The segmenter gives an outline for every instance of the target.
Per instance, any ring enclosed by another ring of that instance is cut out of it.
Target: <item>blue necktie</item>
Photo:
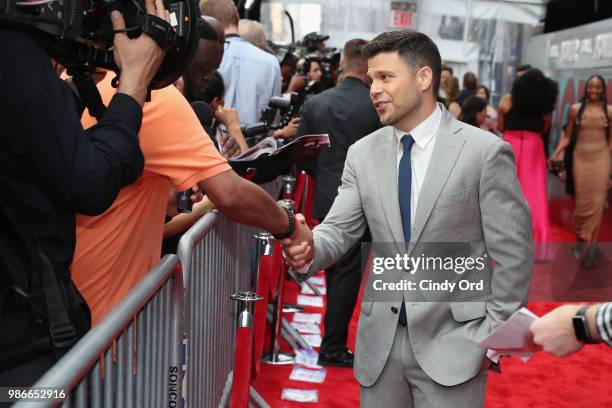
[[[411,181],[411,149],[414,143],[414,138],[410,135],[404,135],[401,140],[403,147],[403,154],[399,163],[398,178],[398,186],[399,204],[401,216],[405,243],[407,247],[411,237]],[[401,310],[399,316],[399,324],[403,326],[407,326],[407,321],[405,305],[402,298]]]

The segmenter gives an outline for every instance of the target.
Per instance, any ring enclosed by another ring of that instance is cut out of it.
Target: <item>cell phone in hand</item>
[[[555,160],[551,162],[551,166],[550,170],[552,173],[557,175],[565,171],[565,165],[564,161],[560,160]]]

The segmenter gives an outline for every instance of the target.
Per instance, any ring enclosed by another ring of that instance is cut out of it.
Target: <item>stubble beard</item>
[[[407,117],[414,114],[418,109],[422,102],[422,96],[417,92],[416,88],[412,88],[407,92],[409,92],[409,96],[406,101],[402,106],[397,107],[394,115],[384,122],[381,117],[381,123],[384,125],[397,127],[396,125],[401,122]]]

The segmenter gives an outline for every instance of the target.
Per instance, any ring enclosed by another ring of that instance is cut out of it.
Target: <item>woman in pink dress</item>
[[[558,90],[557,83],[544,76],[538,69],[530,69],[522,75],[516,78],[513,84],[511,95],[502,99],[499,110],[498,123],[499,130],[504,133],[503,139],[512,145],[515,156],[518,177],[526,199],[531,209],[533,229],[534,243],[550,243],[551,239],[547,187],[547,174],[546,155],[543,135],[547,132],[550,125],[550,117],[556,101]],[[537,258],[548,258],[550,253],[548,245],[540,246],[541,250],[535,252]]]

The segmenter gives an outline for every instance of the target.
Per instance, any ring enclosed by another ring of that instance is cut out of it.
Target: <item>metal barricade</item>
[[[216,407],[223,403],[224,389],[228,389],[233,365],[232,356],[234,351],[236,330],[235,325],[235,306],[229,298],[230,294],[240,291],[251,290],[251,251],[255,247],[251,237],[257,230],[234,222],[214,211],[205,215],[184,234],[180,240],[177,253],[183,266],[185,287],[186,353],[185,401],[187,407]],[[276,197],[280,188],[280,180],[261,186],[272,195]]]
[[[179,243],[178,254],[183,266],[186,290],[185,294],[187,306],[185,310],[187,342],[186,353],[186,382],[185,399],[188,407],[215,407],[219,402],[227,376],[232,368],[233,340],[235,333],[235,326],[233,316],[234,306],[228,296],[236,290],[236,263],[238,247],[237,242],[237,226],[215,212],[207,214],[183,235]]]
[[[231,384],[232,357],[235,343],[235,309],[228,295],[252,289],[251,268],[254,228],[238,224],[213,211],[202,218],[184,234],[179,244],[178,255],[166,255],[101,322],[90,330],[68,353],[32,387],[62,389],[67,396],[66,400],[46,403],[21,401],[14,407],[49,407],[62,403],[64,407],[181,407],[184,398],[187,406],[200,408],[216,407],[223,401],[223,393]],[[276,196],[280,188],[280,179],[262,186],[271,196]],[[262,406],[267,406],[252,388],[250,396]],[[186,344],[184,371],[182,353],[184,340]]]
[[[94,326],[75,346],[34,385],[34,389],[49,387],[64,390],[67,396],[62,407],[181,407],[181,348],[183,336],[183,275],[176,255],[168,255],[161,260],[98,325]],[[59,401],[43,403],[22,401],[15,404],[15,408],[34,407],[49,407],[57,405]]]

